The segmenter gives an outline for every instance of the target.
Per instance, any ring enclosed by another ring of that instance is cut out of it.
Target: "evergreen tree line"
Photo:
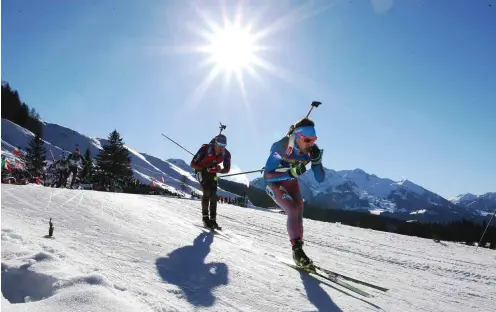
[[[180,196],[180,194],[163,189],[154,187],[149,184],[142,183],[133,177],[133,171],[131,167],[131,159],[129,151],[124,145],[123,139],[118,132],[115,130],[108,135],[108,144],[104,145],[93,161],[89,148],[85,150],[83,165],[76,178],[79,185],[91,185],[92,189],[103,191],[109,191],[142,194],[158,194],[165,195]],[[52,165],[47,168],[46,151],[43,141],[39,133],[36,133],[26,149],[26,153],[23,158],[25,166],[25,170],[14,170],[20,173],[27,172],[27,177],[23,177],[28,182],[36,183],[36,177],[46,182],[48,173],[52,173],[52,180],[50,185],[58,184],[59,179],[63,179],[63,185],[66,186],[68,175],[67,166],[63,166],[62,171],[57,165],[67,161],[64,159],[56,160]]]
[[[133,172],[131,168],[131,158],[128,151],[124,146],[123,140],[115,129],[108,137],[109,144],[103,146],[96,157],[96,162],[94,163],[88,148],[85,153],[82,170],[78,174],[78,178],[85,183],[95,183],[103,186],[126,185],[132,182],[133,176]],[[46,157],[46,148],[39,132],[37,132],[26,148],[26,153],[23,160],[25,165],[25,169],[32,176],[41,176],[46,177],[47,162]],[[66,159],[61,159],[54,162],[54,163],[66,162]],[[61,170],[53,166],[54,171],[59,171]]]
[[[145,194],[168,195],[181,197],[180,194],[148,184],[142,183],[134,177],[134,173],[131,167],[131,158],[129,150],[125,146],[123,139],[118,132],[115,130],[109,134],[108,139],[109,143],[103,146],[97,155],[94,164],[88,148],[85,152],[85,164],[82,170],[82,174],[84,177],[83,183],[92,184],[94,189],[102,191],[108,191],[139,194]]]
[[[394,218],[371,214],[368,212],[352,211],[336,209],[325,209],[306,204],[305,206],[304,217],[315,220],[329,222],[339,222],[343,224],[382,231],[437,240],[461,242],[471,245],[478,243],[487,225],[485,221],[481,223],[465,220],[458,220],[447,223],[425,222],[407,222],[403,220]],[[493,219],[493,226],[489,226],[480,245],[484,246],[489,242],[492,249],[496,249],[496,227]]]
[[[1,117],[5,119],[9,120],[25,128],[36,134],[42,135],[42,124],[39,119],[40,117],[34,108],[30,109],[28,105],[21,101],[20,97],[17,91],[12,89],[8,83],[2,80],[1,95],[2,106],[1,109]]]

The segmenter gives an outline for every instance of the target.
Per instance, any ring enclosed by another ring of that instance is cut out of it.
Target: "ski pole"
[[[480,245],[485,234],[491,223],[491,222],[496,214],[496,207],[488,223],[487,224],[487,225],[480,239],[476,248],[476,252],[477,250]]]
[[[232,176],[244,174],[260,172],[261,174],[264,170],[264,168],[262,168],[262,169],[250,171],[243,172],[230,174],[219,176],[219,178],[222,178]]]
[[[195,155],[176,142],[167,136],[162,133],[162,135],[174,143],[187,152],[193,156],[195,156]]]
[[[260,172],[262,174],[265,169],[266,168],[261,168],[263,169],[257,170],[249,171],[237,173],[224,175],[218,177],[220,178],[232,176],[244,174]],[[277,172],[286,172],[290,170],[290,168],[280,168],[275,170]]]

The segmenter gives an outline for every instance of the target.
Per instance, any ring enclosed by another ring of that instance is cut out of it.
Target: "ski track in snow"
[[[291,251],[286,233],[286,215],[223,204],[218,204],[218,221],[230,238],[205,232],[192,223],[201,224],[200,201],[165,197],[47,188],[34,185],[16,186],[2,184],[1,232],[2,254],[2,311],[97,311],[375,311],[492,311],[496,305],[496,251],[451,243],[436,243],[430,240],[305,219],[305,251],[320,266],[390,288],[389,292],[384,293],[361,285],[356,286],[373,294],[375,298],[365,298],[339,286],[294,270],[276,261],[273,256],[291,259]],[[54,238],[46,238],[50,216],[54,223]]]

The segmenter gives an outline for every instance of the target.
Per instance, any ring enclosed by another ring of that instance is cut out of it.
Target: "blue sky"
[[[494,65],[496,50],[496,2],[453,0],[448,1],[394,0],[356,1],[258,1],[243,5],[241,24],[251,22],[253,33],[266,32],[256,43],[267,48],[254,54],[270,66],[253,66],[256,77],[243,70],[244,96],[236,79],[227,80],[222,72],[202,93],[195,92],[216,64],[205,64],[206,55],[188,49],[207,43],[201,32],[213,32],[202,15],[222,26],[222,6],[216,1],[201,1],[194,7],[186,1],[92,1],[48,2],[3,0],[2,5],[2,78],[19,91],[22,100],[38,111],[44,120],[69,127],[90,136],[106,137],[115,127],[133,149],[165,158],[181,158],[189,162],[192,157],[160,135],[164,133],[194,152],[218,132],[219,120],[227,125],[226,133],[233,162],[243,170],[254,170],[264,166],[271,143],[286,133],[289,125],[305,115],[312,100],[324,102],[311,116],[316,123],[319,146],[325,150],[324,165],[335,170],[360,168],[370,173],[396,180],[406,178],[444,196],[468,192],[478,194],[496,190],[496,73]],[[233,21],[236,11],[236,2],[224,1],[224,16]]]

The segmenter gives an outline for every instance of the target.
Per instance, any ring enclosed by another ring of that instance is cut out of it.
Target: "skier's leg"
[[[65,172],[63,171],[59,171],[58,181],[57,182],[56,187],[59,188],[62,186],[64,180],[65,174]]]
[[[280,207],[286,212],[287,218],[287,228],[293,251],[293,258],[296,264],[308,270],[313,270],[313,266],[312,262],[303,251],[303,202],[299,186],[297,181],[284,181],[286,182],[272,183],[268,183],[267,187],[267,191],[279,207]]]
[[[211,195],[210,200],[210,216],[211,226],[214,228],[218,228],[218,225],[216,221],[217,203],[217,184],[215,180],[214,182],[210,184],[210,191]]]
[[[210,194],[209,189],[205,186],[205,182],[203,179],[203,173],[200,171],[196,173],[196,177],[200,185],[202,192],[203,193],[201,198],[202,216],[203,225],[208,228],[210,225],[209,216],[208,218],[209,200]]]
[[[209,220],[209,211],[210,195],[210,191],[209,187],[205,183],[201,183],[200,185],[203,193],[201,200],[202,214],[202,219],[205,226],[209,226],[210,225]]]
[[[75,184],[78,168],[76,167],[71,167],[70,170],[71,173],[72,171],[72,178],[70,186],[70,188],[73,188],[74,182]]]
[[[216,220],[217,199],[216,194],[217,190],[217,186],[215,184],[209,186],[211,195],[210,200],[210,219],[212,220]]]
[[[289,185],[287,190],[289,194],[293,199],[294,200],[297,211],[297,215],[298,215],[297,219],[298,227],[299,227],[298,231],[300,234],[300,239],[303,240],[303,235],[304,231],[303,226],[303,219],[304,205],[302,196],[300,188],[298,183],[295,183],[290,186]]]
[[[283,182],[268,182],[266,191],[269,195],[280,208],[284,210],[287,216],[287,231],[291,242],[301,238],[302,235],[301,230],[302,230],[300,216],[298,207],[296,201],[292,198],[287,189],[291,187],[295,182],[297,185],[297,181],[287,181]]]
[[[67,180],[70,174],[70,173],[67,168],[63,173],[63,177],[61,186],[65,188],[67,183]]]

